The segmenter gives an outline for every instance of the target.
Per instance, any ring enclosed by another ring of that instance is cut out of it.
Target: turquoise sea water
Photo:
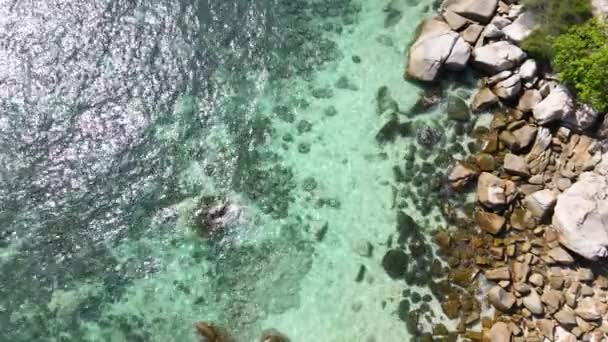
[[[406,111],[418,100],[420,88],[402,79],[406,51],[420,19],[433,12],[431,0],[298,0],[218,1],[34,0],[22,2],[0,1],[0,277],[0,341],[196,341],[192,324],[203,319],[225,327],[237,341],[255,341],[263,329],[276,328],[295,341],[403,341],[411,337],[398,313],[403,290],[427,293],[425,288],[390,278],[380,265],[396,227],[396,206],[416,220],[422,233],[443,223],[432,201],[440,192],[424,184],[413,187],[396,184],[393,166],[404,164],[404,157],[421,170],[425,160],[412,151],[418,130],[435,129],[445,144],[458,140],[441,109],[415,117]],[[218,239],[204,239],[191,220],[203,196],[217,195],[229,199],[243,210],[242,218]],[[399,120],[410,123],[411,136],[397,139],[399,143],[378,143],[377,134],[390,117],[377,102],[384,86],[397,103]],[[435,299],[426,304],[436,311],[435,321],[445,321]],[[374,249],[368,258],[355,252],[368,242]],[[429,149],[425,158],[441,154],[443,148]],[[467,89],[451,89],[466,96]],[[450,157],[466,151],[450,150]]]

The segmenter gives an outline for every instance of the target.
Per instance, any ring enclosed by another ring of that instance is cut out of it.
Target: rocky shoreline
[[[576,100],[574,96],[545,65],[528,57],[518,44],[536,28],[535,16],[515,1],[481,0],[445,0],[440,9],[440,15],[422,21],[417,38],[410,47],[406,76],[424,82],[437,82],[445,72],[460,72],[470,67],[480,74],[478,90],[469,103],[473,112],[492,111],[493,117],[488,129],[475,131],[480,151],[465,160],[457,161],[447,175],[447,180],[454,191],[475,193],[476,203],[458,213],[446,199],[443,210],[444,216],[457,229],[437,231],[434,236],[439,254],[450,267],[448,281],[431,283],[431,288],[447,317],[461,320],[457,329],[462,338],[475,341],[605,341],[608,337],[608,272],[599,260],[608,255],[608,123],[603,114]]]

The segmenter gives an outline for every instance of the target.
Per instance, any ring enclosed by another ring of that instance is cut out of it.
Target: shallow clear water
[[[193,323],[200,320],[214,321],[228,329],[238,341],[254,341],[265,328],[277,328],[295,341],[402,341],[410,336],[396,313],[404,282],[390,279],[380,265],[388,236],[395,231],[393,164],[402,162],[405,146],[415,141],[406,137],[401,144],[378,145],[376,135],[388,118],[378,113],[377,92],[386,85],[401,108],[410,108],[417,101],[419,88],[403,79],[405,52],[420,19],[432,12],[431,0],[326,0],[194,1],[61,0],[0,1],[0,223],[0,341],[194,341]],[[243,218],[219,239],[207,240],[199,235],[191,220],[201,197],[222,194],[243,208]],[[403,204],[420,225],[432,227],[442,222],[437,212],[421,214],[414,205]],[[441,110],[415,118],[426,125],[447,127]],[[353,246],[366,240],[375,247],[371,258],[356,255]],[[361,282],[355,280],[362,264],[366,270]],[[326,226],[324,238],[318,240],[318,231]]]

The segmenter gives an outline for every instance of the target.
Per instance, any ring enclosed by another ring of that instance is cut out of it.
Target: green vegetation
[[[553,43],[556,37],[565,32],[573,25],[580,24],[586,21],[592,17],[589,0],[524,0],[523,3],[527,9],[534,12],[541,26],[522,43],[522,47],[532,56],[537,59],[547,61],[551,61],[553,54]]]
[[[563,83],[575,91],[579,100],[590,105],[598,111],[608,111],[608,26],[592,18],[589,0],[571,0],[567,1],[551,0],[522,0],[525,7],[534,13],[540,25],[531,35],[522,42],[521,46],[529,55],[536,59],[550,64],[553,69],[558,73]]]
[[[565,33],[558,36],[553,43],[553,51],[552,66],[566,85],[576,90],[579,100],[590,105],[595,109],[601,111],[608,111],[608,26],[596,20],[590,20],[583,24],[574,26]]]

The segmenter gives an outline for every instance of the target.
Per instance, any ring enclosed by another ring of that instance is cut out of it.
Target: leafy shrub
[[[601,111],[608,111],[608,26],[596,20],[590,20],[583,24],[574,26],[565,33],[560,35],[554,40],[552,66],[565,84],[576,90],[579,100],[590,105],[595,109]]]
[[[552,43],[557,36],[567,31],[570,26],[585,22],[592,17],[590,5],[588,0],[524,0],[523,3],[526,8],[534,13],[540,25],[540,27],[522,43],[522,48],[535,58],[546,61],[550,61],[553,54]]]

